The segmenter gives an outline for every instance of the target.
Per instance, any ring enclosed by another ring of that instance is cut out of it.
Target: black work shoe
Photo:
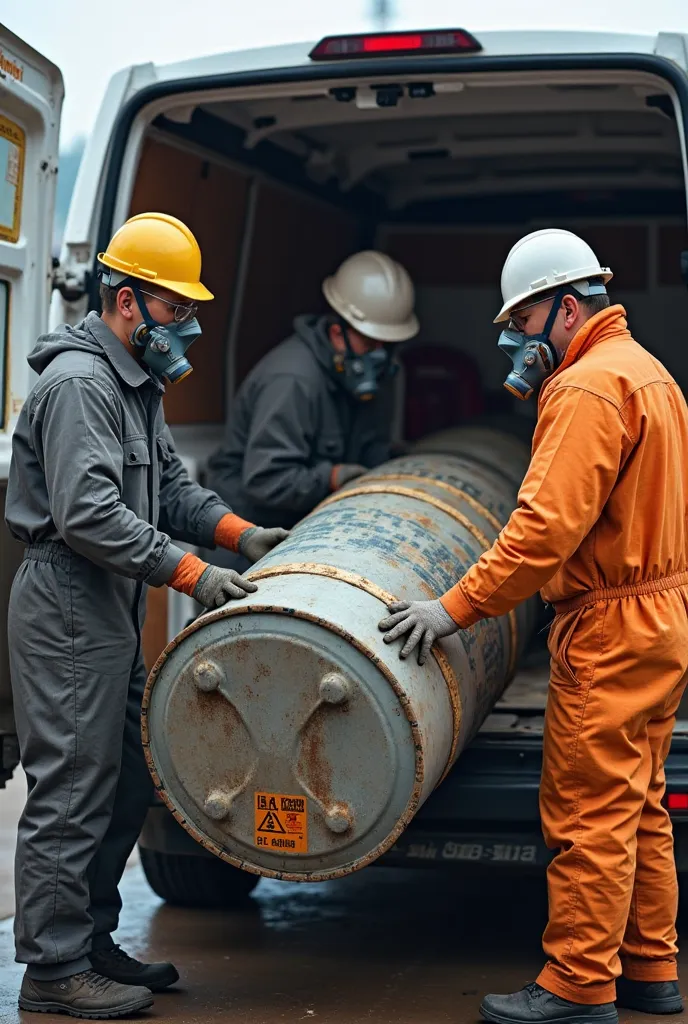
[[[682,999],[677,981],[668,981],[648,982],[631,980],[620,976],[617,980],[617,998],[616,1003],[618,1007],[654,1014],[670,1014],[682,1012],[684,1008]]]
[[[61,1013],[75,1017],[101,1020],[128,1016],[151,1006],[154,998],[146,987],[119,984],[90,969],[65,978],[51,981],[41,981],[24,976],[18,1001],[20,1010],[56,1014]]]
[[[107,978],[125,985],[142,985],[154,992],[164,989],[178,981],[179,975],[175,967],[169,962],[146,964],[131,957],[117,944],[104,949],[93,950],[89,955],[93,969]]]
[[[480,1008],[480,1012],[485,1019],[496,1024],[575,1024],[618,1024],[618,1015],[613,1003],[588,1005],[571,1002],[554,995],[536,983],[530,983],[518,992],[506,995],[487,995]]]

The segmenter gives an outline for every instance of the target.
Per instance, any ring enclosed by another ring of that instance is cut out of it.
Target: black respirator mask
[[[504,382],[504,387],[517,398],[523,400],[528,399],[559,366],[560,359],[554,345],[550,339],[550,334],[565,295],[573,295],[580,300],[596,294],[606,294],[606,288],[603,282],[590,281],[588,295],[584,295],[570,285],[560,288],[554,296],[552,306],[543,331],[532,335],[527,335],[515,327],[510,326],[501,333],[497,346],[510,357],[514,367]]]
[[[342,318],[338,322],[341,328],[346,348],[344,353],[335,352],[333,357],[335,370],[338,376],[338,381],[353,399],[362,402],[372,400],[378,391],[380,383],[384,378],[394,376],[399,369],[393,358],[390,345],[374,349],[358,356],[351,347],[348,331],[348,326]]]

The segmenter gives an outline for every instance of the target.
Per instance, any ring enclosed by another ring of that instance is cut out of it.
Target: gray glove
[[[331,489],[333,492],[338,490],[346,483],[362,475],[368,471],[367,467],[359,464],[338,464],[333,467],[331,474]]]
[[[221,607],[231,599],[241,599],[258,589],[256,584],[245,579],[234,570],[229,570],[210,564],[200,577],[194,589],[192,597],[207,608]]]
[[[388,611],[393,614],[379,622],[379,629],[385,632],[384,643],[391,643],[403,636],[410,633],[400,653],[400,658],[405,659],[419,643],[418,665],[424,664],[435,641],[451,634],[458,630],[458,626],[444,608],[439,600],[431,601],[399,602],[388,605]]]
[[[253,564],[266,555],[276,546],[289,536],[289,531],[281,528],[272,528],[252,527],[244,531],[239,538],[238,552]]]

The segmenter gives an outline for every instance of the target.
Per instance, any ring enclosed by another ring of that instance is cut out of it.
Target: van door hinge
[[[53,289],[58,290],[66,302],[72,303],[78,301],[88,293],[91,281],[91,274],[87,264],[73,264],[64,266],[54,257],[52,281]]]

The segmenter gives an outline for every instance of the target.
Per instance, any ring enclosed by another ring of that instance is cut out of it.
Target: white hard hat
[[[327,302],[348,324],[365,336],[381,342],[402,342],[415,336],[420,328],[414,312],[414,288],[408,273],[400,264],[384,253],[369,250],[357,253],[345,260],[334,274],[325,280],[322,287]]]
[[[581,238],[569,231],[549,227],[529,234],[516,243],[508,254],[501,276],[501,286],[504,305],[494,322],[498,323],[509,319],[511,312],[530,300],[536,301],[539,294],[569,284],[575,284],[578,291],[585,295],[589,294],[587,282],[590,278],[602,278],[605,284],[614,276],[609,267],[602,267],[591,247]]]

